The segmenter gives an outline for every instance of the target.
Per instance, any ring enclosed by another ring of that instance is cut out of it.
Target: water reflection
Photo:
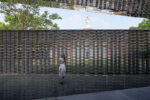
[[[150,86],[150,75],[105,75],[82,75],[70,74],[66,76],[64,85],[59,84],[59,79],[58,75],[54,74],[30,74],[26,75],[0,75],[0,100],[27,100],[44,98],[48,98],[52,97],[69,95],[74,94],[87,93],[103,91],[109,90],[124,89],[129,88],[146,86]]]

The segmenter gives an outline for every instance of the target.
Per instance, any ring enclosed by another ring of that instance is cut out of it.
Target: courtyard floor
[[[1,74],[0,77],[0,100],[30,100],[35,99],[48,98],[55,97],[72,95],[79,94],[91,93],[98,92],[106,91],[119,90],[131,88],[136,88],[141,87],[150,86],[150,75],[96,75],[90,74],[92,75],[78,74],[68,74],[66,75],[64,85],[59,84],[59,76],[56,74]]]

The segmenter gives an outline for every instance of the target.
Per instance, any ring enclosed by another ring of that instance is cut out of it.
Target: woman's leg
[[[63,76],[61,76],[61,81],[63,81]]]
[[[64,80],[64,77],[62,75],[60,78],[60,81],[61,79],[60,84],[63,84]]]
[[[61,77],[62,83],[64,80],[64,76]]]

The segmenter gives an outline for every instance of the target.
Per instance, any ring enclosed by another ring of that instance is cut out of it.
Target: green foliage
[[[59,3],[52,1],[36,0],[0,0],[2,2],[16,3],[27,4],[31,5],[38,4],[39,6],[43,6],[52,7],[59,8],[59,6],[60,8]]]
[[[11,29],[16,30],[14,29],[21,30],[29,30],[33,29],[31,30],[38,29],[59,29],[58,25],[57,24],[52,22],[52,20],[61,19],[61,17],[57,14],[50,14],[46,11],[42,14],[39,13],[40,10],[38,4],[30,5],[24,4],[23,3],[21,8],[16,7],[16,5],[10,2],[4,2],[0,4],[0,8],[1,8],[0,12],[5,14],[5,22],[9,24],[0,23],[0,29]]]
[[[145,19],[137,26],[139,27],[130,27],[130,29],[150,29],[150,19]]]
[[[131,27],[129,28],[135,30],[138,29],[150,29],[150,19],[145,19],[137,26],[139,27]],[[149,41],[145,40],[144,41],[143,43],[144,45],[140,51],[139,49],[139,53],[142,57],[143,54],[144,58],[147,58],[148,52],[147,46],[145,45],[149,44],[147,42]],[[145,37],[146,37],[146,36],[145,35]]]

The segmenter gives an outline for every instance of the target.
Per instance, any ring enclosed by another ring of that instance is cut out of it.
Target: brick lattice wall
[[[57,65],[58,58],[61,52],[65,52],[67,62],[66,60],[67,73],[100,74],[146,74],[150,73],[150,63],[149,65],[150,59],[150,30],[108,30],[110,31],[104,30],[92,30],[88,31],[84,30],[62,30],[44,31],[40,30],[34,31],[25,31],[21,30],[17,31],[9,31],[1,30],[0,33],[0,73],[58,73],[58,63]]]

